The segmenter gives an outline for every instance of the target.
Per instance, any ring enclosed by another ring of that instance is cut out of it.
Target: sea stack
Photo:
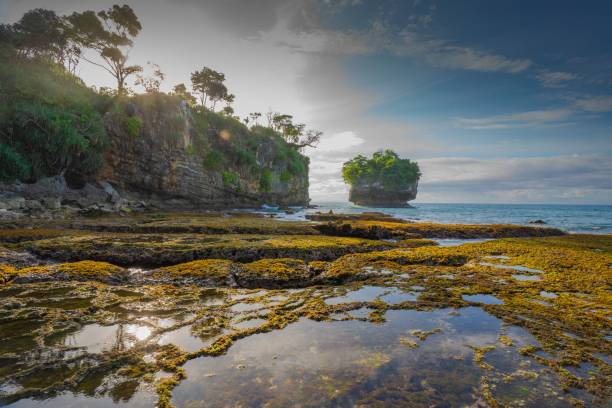
[[[417,194],[418,182],[421,175],[418,164],[407,159],[402,159],[394,152],[390,150],[375,152],[370,160],[360,154],[343,165],[343,178],[350,186],[349,201],[355,204],[370,207],[380,207],[395,208],[410,207],[408,201],[416,199]]]

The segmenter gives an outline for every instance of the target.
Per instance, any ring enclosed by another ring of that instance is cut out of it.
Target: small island
[[[380,207],[393,208],[410,207],[407,202],[416,199],[418,183],[421,174],[418,164],[408,159],[402,159],[393,150],[376,151],[369,160],[361,154],[343,164],[342,173],[345,182],[350,185],[349,200],[354,204],[372,207]]]

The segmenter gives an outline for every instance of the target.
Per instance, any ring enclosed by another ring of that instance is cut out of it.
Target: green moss
[[[109,279],[119,278],[126,273],[124,269],[106,262],[86,261],[79,261],[79,262],[56,264],[58,265],[38,266],[30,267],[21,269],[17,272],[18,276],[26,276],[30,275],[45,276],[51,276],[66,275],[68,279],[83,280],[100,280],[105,281]]]
[[[160,273],[178,277],[184,276],[195,277],[226,279],[229,275],[233,262],[227,260],[211,259],[200,260],[174,265],[156,270]]]
[[[308,266],[302,259],[280,258],[278,259],[263,259],[250,263],[242,265],[241,269],[237,274],[237,279],[240,285],[246,287],[273,287],[296,286],[304,286],[309,284],[312,274]]]
[[[121,265],[140,265],[163,266],[187,262],[196,259],[226,259],[243,262],[248,262],[264,258],[296,258],[308,261],[317,260],[330,260],[347,253],[361,252],[391,248],[395,244],[354,238],[307,235],[272,235],[238,234],[211,235],[195,234],[167,234],[160,236],[153,236],[145,234],[127,234],[109,233],[105,234],[71,236],[19,243],[19,247],[29,250],[41,256],[64,260],[82,260],[89,259],[101,261],[111,260]]]
[[[560,236],[566,234],[560,230],[553,228],[547,228],[500,224],[496,225],[435,224],[431,223],[403,223],[382,221],[354,220],[352,221],[341,221],[324,224],[317,227],[323,234],[346,236],[353,236],[365,238],[392,238],[399,239],[422,238],[457,238],[461,239],[478,238],[529,237],[537,237]]]

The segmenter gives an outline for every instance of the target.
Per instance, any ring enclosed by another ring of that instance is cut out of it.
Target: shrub
[[[0,143],[0,181],[11,182],[20,179],[28,179],[32,168],[27,162],[23,156],[22,156],[11,147]]]
[[[21,59],[12,63],[0,60],[0,142],[2,146],[0,154],[0,176],[6,180],[36,181],[40,178],[64,173],[67,178],[83,180],[94,174],[103,165],[103,154],[108,145],[108,140],[102,116],[111,103],[111,99],[98,94],[83,84],[81,80],[68,72],[61,66],[36,59]]]
[[[293,177],[292,173],[288,171],[283,171],[282,173],[281,171],[280,180],[283,182],[289,182]]]
[[[222,152],[218,150],[214,149],[206,153],[204,157],[203,162],[204,167],[212,170],[219,169],[222,165],[224,161],[224,156]]]
[[[138,116],[127,117],[124,123],[124,128],[126,132],[130,137],[135,138],[139,135],[142,129],[143,123],[144,123],[142,118]]]
[[[233,186],[237,184],[238,180],[238,178],[236,174],[232,172],[228,171],[223,171],[222,175],[223,184],[226,186]]]
[[[192,145],[188,145],[185,149],[186,153],[189,155],[196,155],[197,153],[196,148]]]
[[[260,178],[260,189],[265,192],[271,191],[270,190],[272,186],[272,174],[270,170],[266,168],[262,170]]]
[[[240,165],[255,167],[257,166],[257,161],[254,152],[240,148],[235,149],[235,158],[237,164]]]

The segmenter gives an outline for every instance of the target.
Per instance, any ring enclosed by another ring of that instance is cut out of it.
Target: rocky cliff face
[[[358,183],[352,186],[349,193],[349,200],[355,204],[372,207],[379,207],[394,208],[409,207],[408,201],[415,199],[417,194],[418,180],[406,188],[399,190],[386,189],[381,183],[361,184]]]
[[[105,167],[100,173],[97,179],[107,181],[116,188],[120,195],[130,198],[154,202],[158,207],[175,208],[250,207],[264,204],[284,206],[308,204],[308,159],[294,152],[292,158],[286,158],[288,146],[273,137],[253,133],[229,120],[219,123],[213,123],[219,116],[210,116],[204,120],[184,103],[165,96],[143,96],[127,104],[123,112],[107,115],[107,127],[111,142],[111,147],[107,155]],[[294,171],[295,160],[300,161],[302,172]],[[140,126],[129,126],[134,123]]]
[[[32,184],[17,182],[10,184],[0,184],[0,218],[18,217],[25,213],[36,214],[83,212],[87,213],[114,212],[126,209],[141,209],[150,207],[160,209],[208,209],[234,207],[255,207],[264,204],[276,206],[302,206],[308,204],[308,159],[286,143],[271,129],[260,127],[249,129],[236,120],[213,113],[194,111],[177,97],[160,94],[138,96],[116,104],[104,117],[110,147],[106,150],[104,167],[95,176],[76,181],[61,174],[42,179]]]

